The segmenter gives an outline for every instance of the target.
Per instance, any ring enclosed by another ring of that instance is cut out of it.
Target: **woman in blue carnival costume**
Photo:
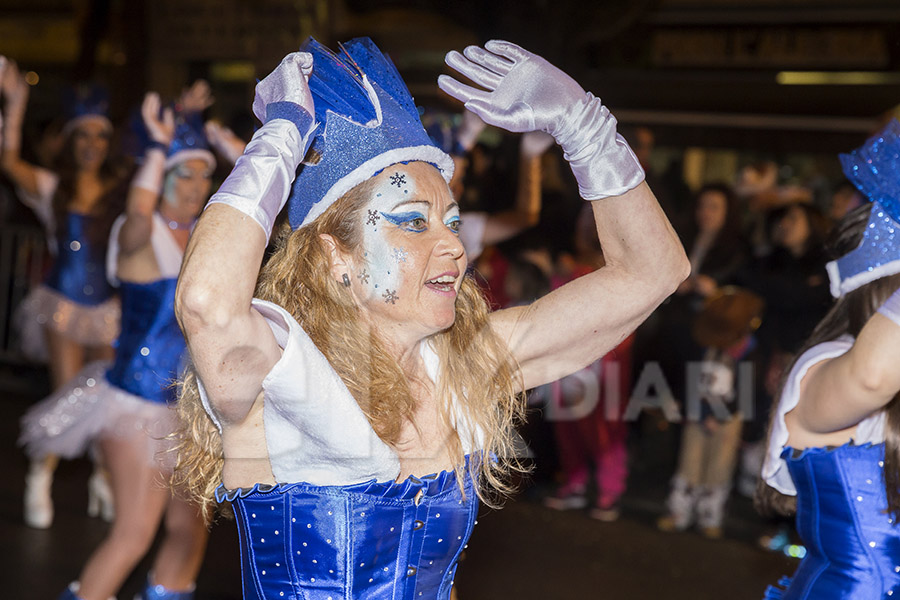
[[[90,364],[63,390],[32,409],[26,417],[23,438],[30,455],[46,451],[78,453],[95,440],[106,459],[116,510],[111,530],[86,563],[77,582],[70,585],[61,599],[106,600],[114,594],[150,548],[162,520],[166,531],[140,600],[187,600],[193,597],[193,585],[205,551],[207,529],[197,507],[168,488],[167,480],[173,466],[167,436],[175,430],[175,384],[187,349],[173,311],[176,280],[191,229],[208,196],[215,160],[207,147],[198,123],[175,119],[170,109],[160,114],[159,96],[151,93],[143,100],[142,115],[152,141],[130,186],[125,213],[113,224],[108,260],[109,276],[119,282],[122,300],[122,329],[113,363]]]
[[[900,347],[900,248],[897,237],[900,226],[900,123],[894,121],[854,152],[840,157],[844,172],[872,203],[853,211],[837,226],[833,245],[837,259],[827,264],[832,293],[838,299],[795,360],[786,379],[770,425],[768,449],[758,498],[763,508],[785,514],[796,513],[797,528],[808,551],[792,578],[786,578],[767,590],[765,597],[772,600],[880,599],[900,595],[900,532],[895,524],[900,513],[900,409],[900,369],[896,368]]]
[[[519,133],[542,128],[564,147],[585,199],[591,199],[608,264],[530,305],[491,313],[473,281],[465,276],[466,256],[458,237],[460,218],[448,187],[453,161],[428,139],[409,93],[392,63],[365,37],[344,44],[338,56],[311,39],[257,85],[253,111],[264,122],[201,218],[189,244],[176,298],[176,309],[187,339],[195,372],[186,378],[179,406],[185,432],[175,480],[189,483],[208,509],[213,498],[231,501],[240,534],[245,599],[448,598],[458,558],[474,526],[478,501],[507,489],[502,476],[514,468],[512,423],[522,411],[520,392],[570,373],[596,360],[628,334],[687,276],[686,256],[606,107],[546,60],[500,40],[448,54],[447,63],[485,90],[442,76],[440,86],[487,122]],[[274,253],[256,278],[273,223],[286,202],[291,230],[282,231]]]
[[[14,63],[10,61],[3,75],[2,84],[5,123],[0,166],[16,187],[19,198],[32,209],[44,226],[54,265],[44,283],[32,291],[19,309],[23,349],[30,356],[47,356],[53,389],[60,388],[90,361],[112,357],[112,345],[119,328],[119,302],[114,290],[106,280],[104,266],[106,245],[113,220],[122,210],[125,193],[122,174],[113,166],[109,153],[112,125],[105,113],[107,97],[95,86],[68,104],[69,118],[63,130],[65,141],[53,171],[27,163],[21,156],[22,127],[30,88]],[[31,463],[26,479],[24,513],[26,524],[40,528],[49,527],[54,516],[50,491],[57,457],[49,455]],[[89,483],[91,514],[99,513],[102,500],[108,500],[108,488],[100,471],[96,471]],[[109,517],[111,504],[107,501],[103,508]]]

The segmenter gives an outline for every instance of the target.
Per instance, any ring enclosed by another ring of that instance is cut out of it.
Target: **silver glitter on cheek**
[[[399,298],[396,294],[396,290],[391,290],[387,289],[382,295],[384,299],[385,303],[389,303],[394,305]]]
[[[360,281],[361,283],[366,284],[369,282],[369,274],[366,269],[362,269],[364,270],[356,276]]]
[[[393,248],[392,253],[393,259],[398,263],[402,262],[406,262],[407,256],[408,258],[408,253],[405,249],[401,247],[402,248]]]

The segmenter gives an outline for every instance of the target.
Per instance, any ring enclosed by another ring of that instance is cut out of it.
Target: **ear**
[[[319,236],[326,248],[330,258],[331,265],[330,269],[331,275],[335,281],[342,284],[343,274],[352,274],[352,269],[353,265],[349,256],[342,252],[334,238],[329,234],[319,234]]]

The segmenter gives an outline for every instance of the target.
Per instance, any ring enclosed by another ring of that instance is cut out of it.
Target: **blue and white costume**
[[[160,279],[147,283],[119,282],[122,300],[122,330],[113,363],[98,361],[87,366],[71,383],[30,409],[23,418],[20,442],[32,458],[51,454],[71,459],[83,453],[95,438],[105,435],[133,436],[137,430],[147,433],[148,460],[155,460],[156,454],[168,444],[162,438],[174,430],[174,415],[168,405],[175,400],[174,383],[180,374],[186,346],[174,313],[174,292],[183,252],[161,216],[154,214],[151,242],[161,274]],[[115,281],[114,273],[118,255],[118,234],[124,221],[124,215],[113,224],[107,265],[111,282]]]
[[[766,600],[874,600],[900,596],[900,532],[889,509],[885,485],[885,428],[889,425],[882,409],[858,423],[851,441],[839,447],[812,447],[800,451],[787,446],[789,435],[784,416],[799,404],[801,382],[811,367],[822,361],[840,357],[853,347],[854,337],[848,335],[813,346],[798,358],[788,376],[777,409],[762,473],[763,481],[781,493],[797,497],[796,524],[808,552],[792,578],[786,578],[766,591]],[[900,273],[900,247],[894,237],[900,226],[900,171],[900,123],[894,120],[852,153],[839,155],[845,174],[873,203],[858,247],[828,264],[832,295],[838,298],[880,278]],[[900,315],[886,312],[887,303],[878,309],[900,326]]]
[[[240,536],[244,600],[261,600],[270,598],[332,600],[348,598],[448,599],[458,559],[474,527],[478,504],[473,482],[467,476],[464,498],[453,471],[397,482],[401,465],[394,451],[378,438],[348,389],[292,316],[276,304],[254,299],[253,307],[265,317],[284,353],[264,380],[264,423],[270,463],[277,485],[230,490],[220,487],[216,499],[232,501]],[[438,377],[438,357],[426,342],[421,351],[430,378]],[[461,440],[481,438],[469,435],[464,420],[456,418]],[[215,417],[199,388],[210,416]]]
[[[66,213],[66,223],[57,224],[53,213],[52,202],[59,180],[55,174],[45,169],[35,169],[38,193],[31,195],[20,189],[19,195],[23,202],[32,209],[44,227],[51,253],[56,258],[53,267],[44,283],[30,292],[18,309],[17,320],[21,335],[23,353],[36,359],[46,358],[44,327],[48,327],[66,337],[84,345],[110,345],[115,339],[119,330],[120,306],[115,290],[106,280],[104,269],[106,247],[91,240],[90,229],[99,217],[72,212]]]
[[[784,590],[770,587],[764,598],[785,600],[842,598],[879,599],[900,593],[900,531],[886,512],[887,504],[883,475],[885,415],[881,411],[859,423],[853,442],[836,448],[810,448],[800,451],[787,446],[788,431],[783,417],[799,403],[800,383],[808,370],[818,362],[842,355],[852,347],[853,338],[845,336],[836,340],[815,346],[800,357],[789,375],[778,408],[763,473],[766,483],[782,493],[797,497],[797,528],[808,553],[791,579],[785,578],[779,584]]]

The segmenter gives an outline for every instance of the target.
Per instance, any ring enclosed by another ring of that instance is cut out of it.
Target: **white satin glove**
[[[236,162],[233,170],[208,204],[223,203],[241,211],[259,224],[268,240],[278,214],[286,203],[297,168],[304,157],[312,140],[316,125],[313,99],[307,81],[312,69],[312,56],[308,53],[295,52],[287,55],[273,72],[257,84],[253,108],[254,113],[264,124],[254,135]]]
[[[644,173],[637,159],[623,138],[616,133],[616,121],[599,99],[588,93],[573,79],[544,59],[509,42],[493,40],[486,43],[484,48],[469,45],[462,54],[452,50],[445,58],[448,65],[483,88],[484,90],[463,84],[446,75],[439,76],[438,84],[445,92],[463,102],[467,108],[488,123],[514,132],[543,131],[552,135],[563,149],[578,182],[581,197],[592,200],[619,195],[635,187],[643,181]]]

